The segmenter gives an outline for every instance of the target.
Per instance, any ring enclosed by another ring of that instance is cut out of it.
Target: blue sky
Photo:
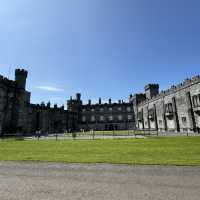
[[[200,73],[200,5],[200,1],[195,0],[100,0],[7,0],[0,0],[0,74],[14,78],[14,69],[18,67],[24,68],[30,71],[26,88],[32,92],[32,102],[49,101],[64,104],[69,97],[77,92],[81,92],[84,102],[88,99],[96,100],[99,96],[106,100],[111,96],[113,100],[126,99],[132,93],[142,92],[145,84],[155,82],[160,84],[161,89],[167,89],[170,85],[178,83],[186,78]]]

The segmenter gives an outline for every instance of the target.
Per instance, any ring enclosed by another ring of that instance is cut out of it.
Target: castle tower
[[[21,89],[25,90],[26,86],[26,81],[28,73],[26,70],[22,69],[16,69],[15,72],[15,81],[17,82],[17,86],[20,90]]]
[[[76,93],[76,99],[77,101],[81,101],[81,94],[80,93]]]
[[[70,100],[67,101],[67,106],[68,110],[75,112],[80,112],[81,107],[82,105],[81,94],[80,93],[76,93],[76,94],[75,98],[70,97]]]
[[[149,84],[145,86],[145,90],[146,98],[149,99],[150,99],[154,96],[158,95],[159,93],[159,85],[157,84]]]

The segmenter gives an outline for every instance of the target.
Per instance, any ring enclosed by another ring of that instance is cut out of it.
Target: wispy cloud
[[[37,86],[36,88],[47,91],[58,92],[65,91],[61,88],[49,86]]]

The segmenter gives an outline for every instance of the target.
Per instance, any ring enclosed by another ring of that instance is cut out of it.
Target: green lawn
[[[0,141],[0,160],[21,160],[44,161],[51,161],[73,163],[118,163],[135,164],[180,165],[200,165],[200,137],[174,137],[170,138],[164,137],[151,137],[153,138],[141,139],[116,139],[81,141],[77,140],[73,141],[61,141],[43,140],[39,141],[35,140],[27,141],[22,141],[8,140]]]

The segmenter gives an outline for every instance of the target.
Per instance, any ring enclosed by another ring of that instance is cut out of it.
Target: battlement
[[[50,103],[49,101],[46,105],[43,101],[41,104],[30,104],[30,106],[34,109],[39,110],[54,111],[65,111],[64,105],[63,105],[59,107],[57,106],[59,105],[55,104],[54,105],[52,108]]]
[[[154,96],[150,99],[146,99],[139,104],[143,105],[151,101],[153,101],[160,98],[164,96],[171,95],[169,94],[175,93],[194,84],[199,83],[200,83],[200,75],[196,75],[198,76],[195,76],[190,79],[186,79],[182,82],[176,85],[172,85],[169,89],[165,90],[163,90],[158,94],[155,96]]]
[[[28,73],[29,72],[24,69],[19,69],[19,68],[15,70],[15,74],[20,75],[22,75],[27,77]]]
[[[154,89],[159,89],[159,84],[155,84],[152,83],[145,85],[144,90],[145,88],[145,91],[153,88]]]
[[[12,80],[10,80],[7,78],[1,75],[0,76],[0,84],[6,85],[8,87],[16,87],[16,82]]]
[[[101,104],[97,103],[94,104],[90,103],[92,104],[86,103],[88,104],[83,104],[82,107],[89,108],[105,107],[112,107],[122,105],[122,106],[125,105],[130,105],[133,103],[129,102],[125,102],[121,100],[118,101],[120,102],[102,103],[101,101]]]

